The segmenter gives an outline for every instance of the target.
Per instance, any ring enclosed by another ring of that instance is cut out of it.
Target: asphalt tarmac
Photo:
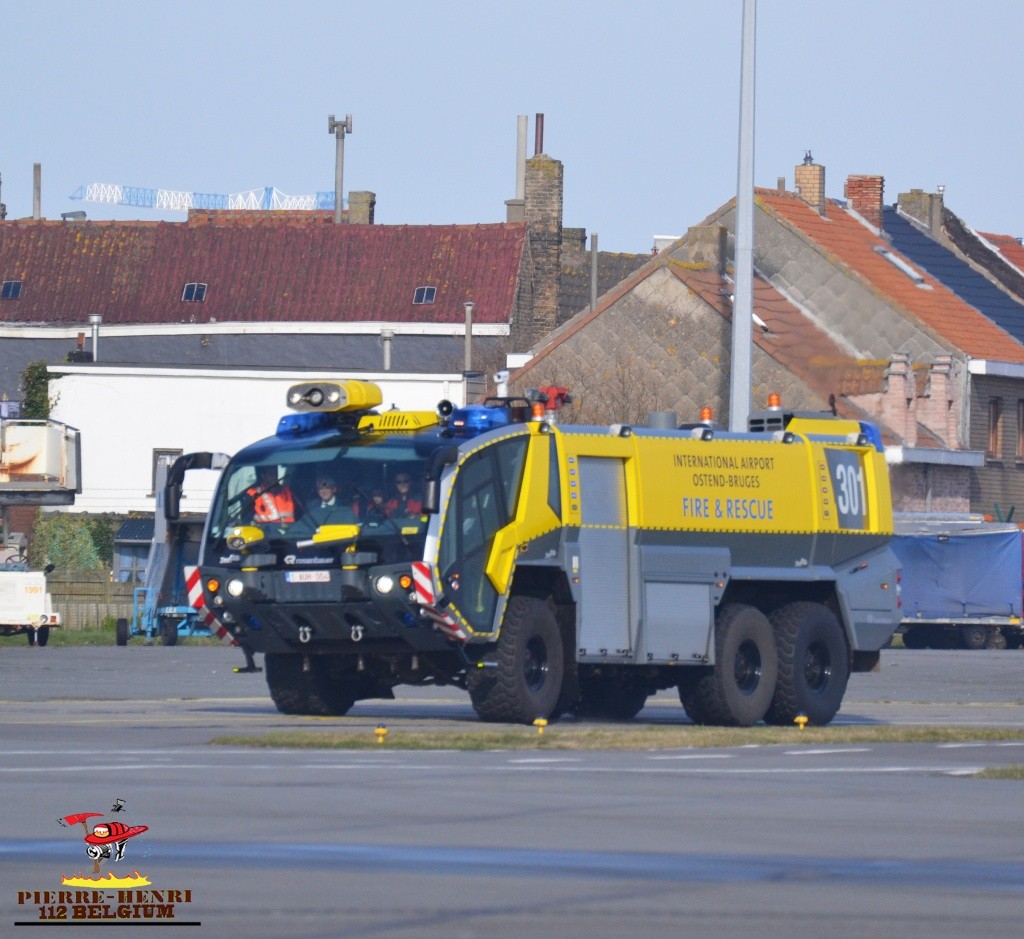
[[[345,719],[287,718],[273,710],[261,675],[235,675],[242,656],[227,648],[129,645],[125,648],[0,647],[0,790],[8,804],[0,822],[0,935],[19,934],[31,922],[33,935],[149,934],[155,925],[206,937],[423,936],[724,936],[756,931],[761,937],[1017,935],[1024,906],[1024,782],[977,778],[984,767],[1024,764],[1024,651],[885,651],[879,672],[854,676],[837,723],[954,724],[1021,728],[1021,740],[960,745],[774,746],[620,752],[299,751],[213,747],[207,742],[217,733],[298,727],[367,729],[381,723],[458,730],[480,726],[461,691],[405,688],[395,702],[360,702]],[[104,860],[102,870],[125,879],[137,870],[149,885],[98,891],[102,896],[60,896],[64,877],[91,872],[82,826],[57,821],[85,811],[147,829],[126,843],[122,861]],[[677,699],[663,692],[640,714],[640,722],[686,723]]]

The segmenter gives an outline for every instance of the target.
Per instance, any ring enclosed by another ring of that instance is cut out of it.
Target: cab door
[[[443,591],[450,604],[476,634],[494,632],[495,618],[501,593],[487,572],[498,534],[506,529],[515,517],[522,480],[526,452],[529,438],[524,434],[501,440],[471,452],[459,466],[454,477],[439,536],[438,567]]]

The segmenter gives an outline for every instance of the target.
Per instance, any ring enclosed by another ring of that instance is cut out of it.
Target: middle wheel
[[[778,657],[774,632],[766,616],[754,607],[742,604],[729,604],[719,612],[715,627],[716,664],[695,681],[681,682],[679,688],[680,697],[687,714],[695,723],[734,726],[752,726],[764,717],[773,698],[778,674]]]

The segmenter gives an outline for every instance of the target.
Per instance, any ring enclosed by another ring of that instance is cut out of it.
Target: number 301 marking
[[[861,468],[843,464],[836,466],[837,500],[837,506],[842,515],[861,515],[866,504],[863,472]]]

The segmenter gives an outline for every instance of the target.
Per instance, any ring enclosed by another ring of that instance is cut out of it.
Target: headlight
[[[378,593],[383,594],[387,594],[391,592],[395,585],[394,579],[389,575],[384,574],[377,578],[374,585]]]
[[[226,588],[229,595],[236,598],[241,596],[244,590],[244,583],[238,579],[233,579],[228,581]]]

